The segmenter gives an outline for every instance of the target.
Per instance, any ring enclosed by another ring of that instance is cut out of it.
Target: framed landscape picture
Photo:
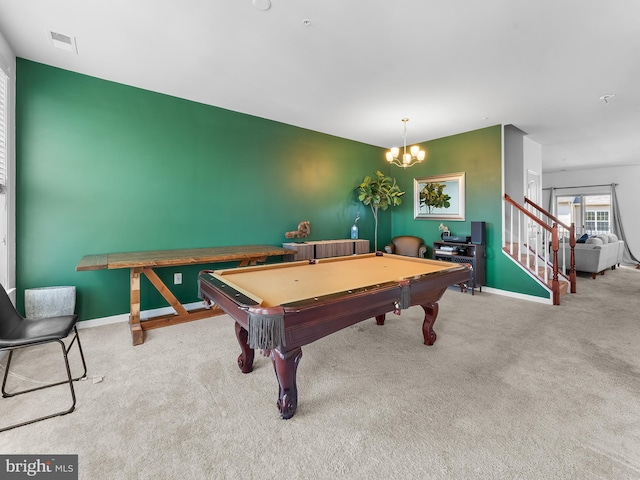
[[[465,220],[465,172],[418,178],[414,178],[414,219],[420,219],[447,220]]]

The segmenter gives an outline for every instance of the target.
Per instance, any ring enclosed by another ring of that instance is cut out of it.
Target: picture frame
[[[414,219],[443,220],[465,220],[465,172],[417,178],[414,178]],[[429,198],[433,201],[435,198],[435,203],[441,205],[431,206],[428,205]]]

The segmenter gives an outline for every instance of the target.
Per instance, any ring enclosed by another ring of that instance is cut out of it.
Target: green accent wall
[[[18,58],[17,63],[17,160],[16,177],[17,283],[20,309],[23,289],[56,285],[77,285],[77,310],[82,320],[129,312],[129,269],[76,272],[74,268],[84,254],[251,244],[281,245],[286,231],[296,230],[299,221],[311,221],[311,240],[347,238],[358,207],[353,188],[380,163],[380,148],[300,128],[70,72]],[[197,301],[196,274],[203,266],[158,269],[158,274],[170,286],[174,271],[183,271],[183,286],[171,287],[182,302]],[[141,306],[142,310],[166,306],[166,302],[143,277]],[[361,238],[369,238],[373,245],[373,225],[365,211],[361,223]],[[390,212],[384,212],[380,229],[390,230]]]
[[[387,166],[382,148],[91,77],[17,58],[16,137],[16,222],[18,307],[22,309],[23,289],[57,285],[77,286],[77,312],[83,320],[129,312],[129,270],[76,272],[74,268],[83,255],[118,252],[251,244],[281,245],[286,231],[295,230],[301,220],[311,221],[311,240],[347,238],[357,211],[360,215],[360,238],[369,239],[373,248],[374,231],[372,213],[355,199],[354,187],[378,169],[394,175],[407,193],[402,206],[380,213],[379,248],[397,234],[417,234],[430,243],[439,236],[438,222],[413,219],[413,177],[465,171],[467,184],[467,221],[447,222],[453,233],[470,233],[470,220],[486,220],[488,229],[488,286],[544,297],[543,290],[499,254],[501,202],[501,130],[498,126],[423,143],[428,153],[426,164],[405,171]],[[157,269],[160,276],[182,302],[197,301],[196,272],[211,265]],[[143,277],[141,306],[143,310],[167,306],[164,300]],[[175,271],[183,272],[183,285],[171,286]]]
[[[439,224],[443,223],[448,227],[453,235],[471,235],[471,221],[486,221],[486,283],[489,287],[533,296],[548,297],[548,293],[501,252],[502,198],[502,127],[498,125],[482,129],[430,141],[419,144],[428,153],[425,162],[406,169],[391,167],[390,174],[395,177],[402,189],[406,191],[403,203],[393,211],[391,235],[414,235],[423,238],[428,247],[428,255],[432,256],[432,243],[440,239]],[[414,219],[414,178],[456,173],[464,172],[466,187],[465,220],[436,220]]]

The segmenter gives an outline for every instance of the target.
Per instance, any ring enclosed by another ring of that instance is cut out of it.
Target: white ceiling
[[[402,117],[409,117],[407,143],[420,142],[497,124],[514,124],[543,146],[543,171],[640,164],[640,1],[634,0],[271,0],[271,8],[262,12],[248,0],[0,0],[0,30],[17,56],[64,69],[262,117],[382,147],[402,144]],[[76,38],[78,55],[54,48],[49,40],[49,30]],[[606,104],[600,96],[614,94]]]

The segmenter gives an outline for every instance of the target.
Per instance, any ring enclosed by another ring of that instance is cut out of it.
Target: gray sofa
[[[619,240],[615,234],[600,234],[589,238],[583,243],[576,243],[575,248],[575,267],[576,271],[586,272],[590,273],[594,279],[599,272],[603,276],[606,269],[615,269],[621,262],[624,249],[624,241]],[[560,263],[562,266],[563,252],[565,256],[567,270],[569,265],[570,253],[570,248],[568,243],[563,243],[560,253]]]

